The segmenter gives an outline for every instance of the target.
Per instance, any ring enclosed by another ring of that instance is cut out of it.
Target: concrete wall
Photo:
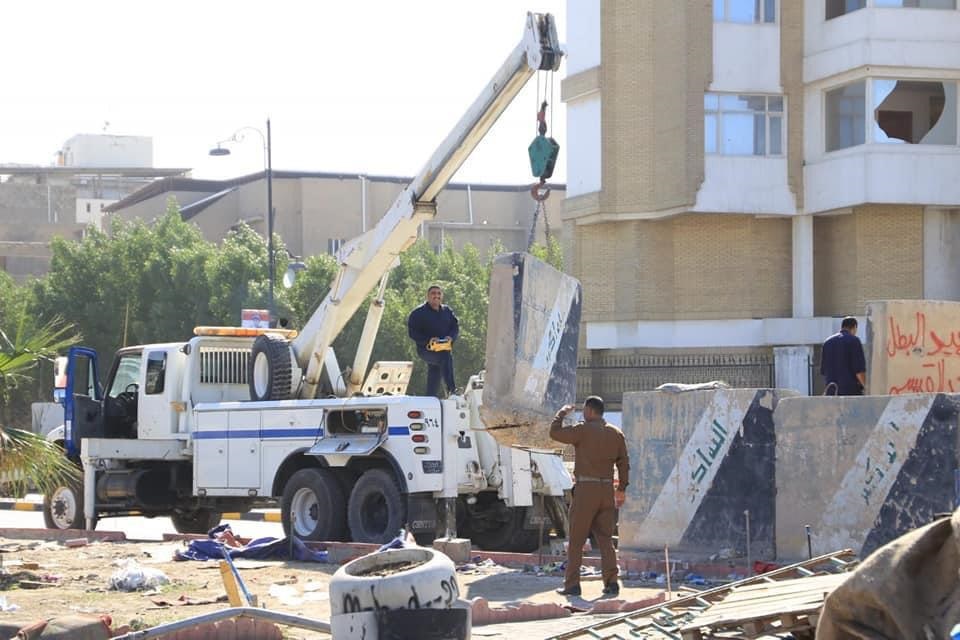
[[[813,556],[848,547],[864,555],[906,532],[931,521],[936,513],[952,511],[954,500],[954,475],[957,468],[957,426],[960,395],[927,394],[906,396],[784,398],[776,407],[776,550],[778,560],[791,561],[808,557],[804,525],[811,526]]]
[[[870,394],[889,394],[946,392],[951,393],[960,390],[960,302],[921,300],[890,300],[867,304],[867,336],[871,347],[869,351],[867,381]]]
[[[632,466],[630,495],[619,519],[620,548],[638,549],[673,549],[714,553],[723,547],[746,551],[745,510],[749,510],[751,523],[751,550],[757,558],[774,556],[775,465],[773,412],[781,398],[795,393],[784,390],[731,389],[680,393],[648,392],[623,394],[623,426]]]

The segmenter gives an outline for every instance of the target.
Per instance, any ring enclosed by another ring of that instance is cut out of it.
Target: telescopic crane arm
[[[383,218],[370,230],[343,246],[339,255],[340,267],[329,292],[297,337],[289,343],[296,361],[306,375],[299,394],[301,398],[314,398],[330,345],[369,294],[386,276],[397,262],[399,254],[416,241],[420,225],[436,216],[435,199],[499,117],[519,93],[528,80],[539,70],[557,71],[562,55],[552,14],[528,13],[523,37],[488,84],[410,184],[401,192]],[[377,309],[371,308],[353,369],[353,376],[362,378],[367,367],[382,308],[382,293]],[[361,382],[352,380],[355,388]]]

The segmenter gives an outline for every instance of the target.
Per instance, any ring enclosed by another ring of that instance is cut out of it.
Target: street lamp
[[[274,290],[275,272],[273,234],[274,220],[274,213],[272,197],[272,170],[271,147],[271,125],[268,117],[266,121],[266,136],[260,129],[248,126],[240,128],[228,138],[218,142],[216,147],[209,151],[210,156],[223,156],[230,155],[230,149],[220,145],[233,142],[242,142],[245,138],[244,133],[248,131],[256,132],[261,138],[263,145],[267,187],[267,238],[269,285],[268,304],[271,325],[275,326],[276,320],[276,313],[274,299]]]

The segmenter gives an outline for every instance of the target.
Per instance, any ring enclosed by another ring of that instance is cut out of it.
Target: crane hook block
[[[534,176],[544,181],[548,179],[552,176],[556,162],[558,158],[560,146],[555,139],[547,137],[539,134],[529,146],[528,150],[532,172]]]

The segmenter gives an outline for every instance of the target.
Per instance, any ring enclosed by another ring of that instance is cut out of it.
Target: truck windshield
[[[142,354],[136,353],[121,356],[110,388],[108,392],[108,397],[115,398],[120,394],[127,390],[130,385],[137,385],[139,376]]]

